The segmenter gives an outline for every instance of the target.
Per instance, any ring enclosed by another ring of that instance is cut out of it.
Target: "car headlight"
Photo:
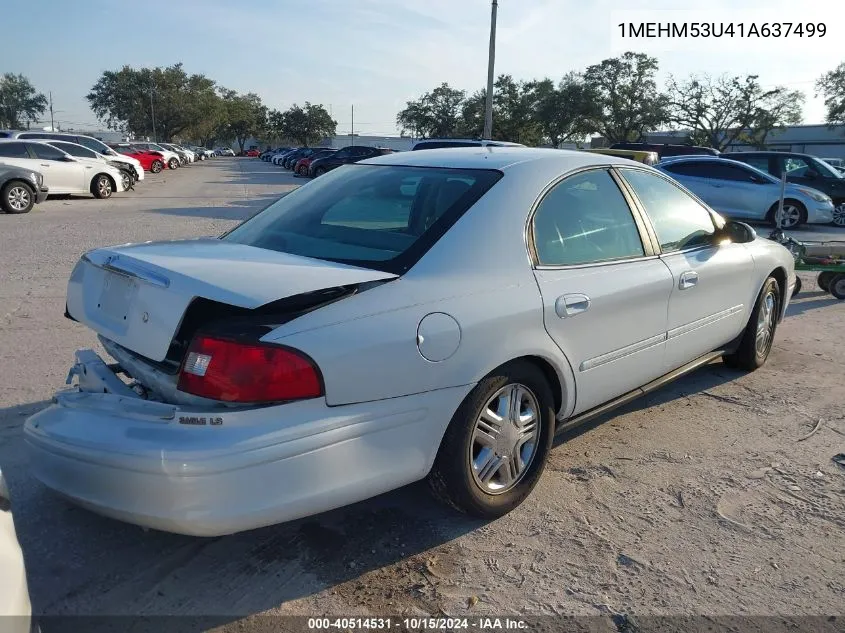
[[[828,203],[826,202],[832,203],[832,199],[827,195],[823,193],[816,190],[799,187],[799,191],[810,197],[814,200],[819,202]]]

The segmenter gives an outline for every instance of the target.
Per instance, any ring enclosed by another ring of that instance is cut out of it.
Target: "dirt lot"
[[[542,480],[528,503],[494,523],[472,522],[435,504],[421,484],[315,518],[223,538],[197,539],[148,531],[97,516],[56,499],[29,477],[20,427],[64,382],[75,348],[96,345],[92,332],[63,318],[65,284],[72,266],[83,250],[107,244],[219,233],[301,182],[256,159],[218,159],[149,178],[137,190],[108,201],[82,199],[49,201],[27,216],[0,216],[0,377],[0,464],[10,480],[18,530],[25,551],[35,611],[42,614],[219,614],[226,630],[249,631],[259,625],[258,614],[408,614],[715,615],[844,615],[845,595],[845,474],[830,458],[845,450],[845,305],[818,291],[810,275],[780,329],[768,365],[752,375],[742,375],[717,362],[597,424],[559,441]]]

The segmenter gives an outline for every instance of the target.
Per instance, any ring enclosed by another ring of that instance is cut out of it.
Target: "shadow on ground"
[[[248,200],[240,201],[235,201],[226,206],[193,206],[158,208],[151,209],[147,212],[157,214],[190,217],[203,217],[211,219],[234,220],[243,221],[263,210],[287,193],[268,193],[266,194],[256,194]]]

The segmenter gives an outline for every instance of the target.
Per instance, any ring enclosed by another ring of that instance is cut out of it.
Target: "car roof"
[[[476,169],[494,169],[504,171],[519,164],[530,163],[555,164],[562,171],[586,166],[616,164],[631,167],[632,161],[614,156],[573,150],[565,150],[508,146],[503,147],[487,146],[485,147],[451,148],[434,149],[423,152],[403,152],[391,153],[360,162],[366,164]]]
[[[817,158],[816,156],[810,154],[798,152],[786,151],[762,150],[753,150],[751,151],[746,151],[732,152],[726,155],[758,155],[775,156],[779,155],[786,156],[795,156]]]

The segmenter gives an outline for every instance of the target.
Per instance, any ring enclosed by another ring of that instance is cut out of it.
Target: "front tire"
[[[124,191],[129,191],[133,184],[131,177],[125,172],[121,172],[122,185]]]
[[[790,199],[785,199],[783,209],[780,228],[785,229],[794,229],[806,223],[808,218],[806,209],[802,203],[796,200]],[[778,204],[774,204],[768,214],[769,221],[772,225],[777,227],[776,219]]]
[[[754,371],[765,364],[772,346],[777,326],[778,316],[781,304],[781,290],[776,279],[770,276],[765,281],[756,302],[737,349],[734,353],[722,356],[725,364],[734,368]]]
[[[91,192],[97,199],[105,199],[110,198],[115,188],[115,184],[110,177],[104,174],[96,175],[92,181],[91,188]]]
[[[326,169],[321,166],[316,168],[314,173],[315,177],[318,177],[325,174],[326,173]]]
[[[13,181],[6,184],[0,192],[0,205],[6,213],[15,214],[21,214],[28,213],[33,207],[35,203],[35,194],[33,189],[25,183],[18,181]]]
[[[833,215],[833,224],[840,227],[845,227],[845,202],[842,202],[834,208]]]
[[[178,168],[179,166],[179,162],[176,158],[172,158],[168,161],[168,165],[169,169],[174,170]]]
[[[459,406],[446,431],[427,482],[436,497],[460,511],[479,518],[492,519],[508,513],[526,499],[540,478],[552,445],[555,416],[551,387],[540,369],[527,361],[514,361],[499,368],[480,381]]]
[[[154,160],[151,165],[150,171],[155,174],[160,173],[164,167],[164,163],[159,160]]]

